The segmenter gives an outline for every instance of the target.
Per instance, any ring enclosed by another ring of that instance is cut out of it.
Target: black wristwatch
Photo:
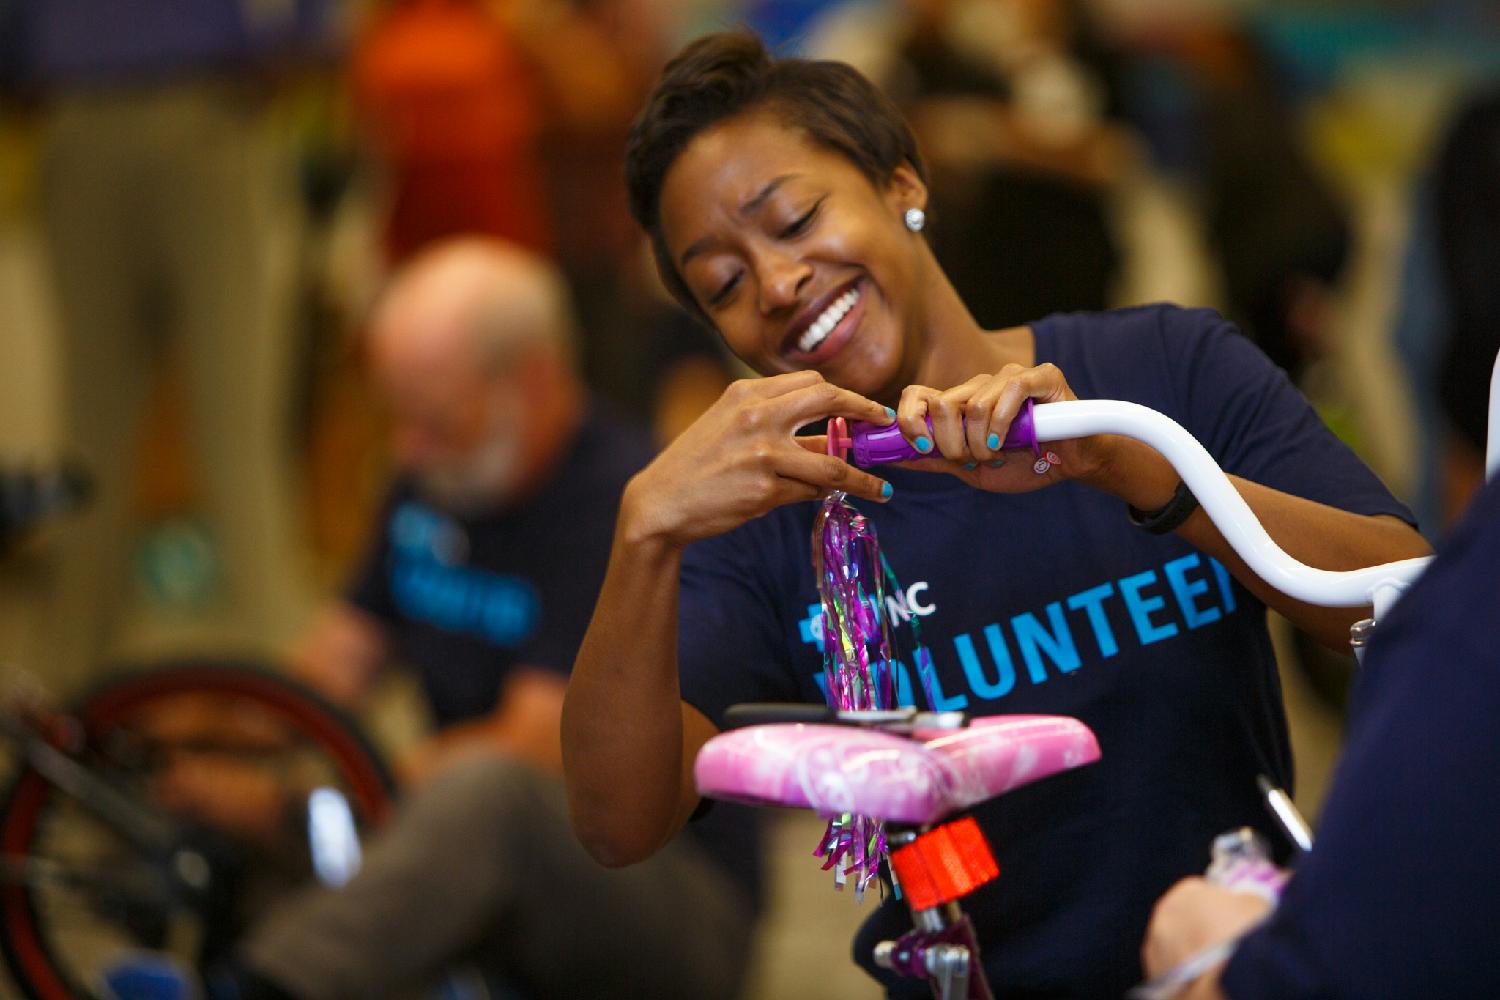
[[[1167,534],[1179,527],[1199,506],[1198,500],[1185,483],[1180,481],[1174,492],[1166,504],[1152,511],[1143,511],[1127,504],[1128,518],[1133,525],[1153,534]]]

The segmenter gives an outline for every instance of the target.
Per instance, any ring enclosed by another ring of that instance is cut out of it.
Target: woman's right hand
[[[824,438],[797,438],[797,429],[824,418],[838,416],[886,425],[894,419],[888,408],[830,383],[816,372],[805,371],[732,383],[717,401],[628,484],[623,501],[621,526],[628,540],[659,539],[679,546],[728,531],[783,504],[815,499],[835,489],[876,501],[890,499],[891,487],[883,480],[823,452]]]

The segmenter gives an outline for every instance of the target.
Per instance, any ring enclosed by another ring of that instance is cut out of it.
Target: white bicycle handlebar
[[[1151,446],[1170,462],[1231,546],[1257,575],[1282,593],[1310,604],[1332,607],[1375,606],[1377,617],[1425,568],[1431,557],[1414,558],[1350,571],[1319,570],[1294,559],[1273,541],[1253,512],[1207,450],[1190,433],[1168,417],[1140,404],[1108,400],[1079,400],[1036,405],[1033,415],[1036,438],[1041,443],[1109,433],[1130,437]]]

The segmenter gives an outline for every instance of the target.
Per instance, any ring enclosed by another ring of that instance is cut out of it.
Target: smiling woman
[[[905,162],[894,166],[888,183],[877,186],[846,158],[815,143],[798,129],[790,129],[771,111],[727,122],[683,151],[663,180],[660,225],[665,246],[688,246],[675,260],[684,286],[737,354],[766,375],[815,367],[833,382],[893,403],[906,385],[922,379],[903,362],[921,356],[903,335],[920,327],[908,311],[922,300],[911,291],[922,280],[942,280],[924,240],[904,226],[904,211],[924,205],[927,191],[915,169]],[[723,155],[730,148],[755,149],[754,163]],[[707,194],[714,210],[701,211]]]
[[[1100,737],[1102,763],[975,809],[1006,870],[998,888],[970,898],[987,969],[998,994],[1118,997],[1141,976],[1136,946],[1154,898],[1180,875],[1200,869],[1213,836],[1261,817],[1256,774],[1291,784],[1290,753],[1264,612],[1267,605],[1335,643],[1362,609],[1315,610],[1271,591],[1248,571],[1203,512],[1182,505],[1178,478],[1160,454],[1135,441],[1104,435],[1054,443],[1057,462],[1006,461],[1005,434],[1025,399],[1122,398],[1165,412],[1203,442],[1278,544],[1302,562],[1325,569],[1353,568],[1426,553],[1406,510],[1324,426],[1280,371],[1214,312],[1165,306],[1050,317],[1006,330],[981,329],[936,261],[916,214],[927,207],[928,185],[913,137],[888,100],[847,65],[770,57],[754,36],[734,32],[699,39],[669,64],[633,128],[625,170],[634,209],[675,297],[765,378],[738,382],[631,481],[623,497],[608,574],[570,682],[563,722],[565,764],[575,830],[600,861],[624,865],[656,852],[698,807],[691,762],[734,702],[821,700],[819,639],[805,623],[818,597],[807,545],[817,497],[834,488],[861,499],[897,574],[922,586],[922,632],[944,700],[963,698],[970,713],[1060,713],[1081,718]],[[898,427],[924,459],[876,476],[830,456],[797,429],[833,415]],[[871,917],[869,933],[896,937],[899,906],[889,899]],[[1151,532],[1167,505],[1190,512],[1165,534]]]

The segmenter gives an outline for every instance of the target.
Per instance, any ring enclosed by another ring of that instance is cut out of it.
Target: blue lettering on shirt
[[[998,624],[984,626],[983,631],[992,660],[996,667],[996,678],[992,681],[988,678],[976,652],[972,638],[967,633],[954,637],[954,644],[970,688],[982,699],[993,700],[1004,696],[1014,688],[1016,677],[1013,663]]]
[[[1186,578],[1188,571],[1198,566],[1202,560],[1196,552],[1164,564],[1163,569],[1173,593],[1177,600],[1188,628],[1194,629],[1218,620],[1223,612],[1217,607],[1199,608],[1197,598],[1209,590],[1208,581],[1201,579],[1190,581]]]
[[[1179,630],[1175,623],[1169,622],[1158,625],[1152,622],[1150,614],[1165,607],[1165,599],[1159,596],[1142,596],[1141,591],[1157,582],[1157,574],[1149,570],[1120,580],[1119,586],[1132,622],[1143,646],[1176,636]]]
[[[1025,667],[1025,674],[1033,685],[1044,684],[1052,673],[1070,674],[1084,665],[1077,635],[1091,635],[1101,660],[1116,656],[1127,639],[1116,632],[1109,619],[1108,608],[1123,609],[1133,628],[1126,631],[1143,647],[1219,622],[1238,609],[1229,572],[1215,559],[1192,552],[1154,569],[1095,585],[1035,610],[1012,615],[1007,630],[999,621],[981,626],[982,644],[969,632],[951,637],[966,692],[944,693],[937,670],[926,671],[924,700],[937,711],[968,709],[972,700],[997,701],[1012,693],[1017,685],[1016,657]],[[821,606],[812,604],[798,626],[800,640],[823,651]],[[893,663],[898,705],[914,705],[916,688],[906,662]],[[926,615],[937,609],[934,604],[920,604],[909,591],[904,604],[909,614]],[[826,700],[828,694],[826,678],[820,670],[815,679]],[[889,609],[891,619],[897,619],[899,604]]]
[[[939,675],[933,666],[930,651],[923,646],[918,648],[916,655],[919,660],[925,660],[922,682],[929,702],[935,711],[962,711],[968,707],[969,701],[967,695],[960,693],[950,696],[943,692]]]
[[[915,617],[929,615],[936,611],[936,604],[920,602],[918,595],[926,591],[930,585],[925,581],[917,581],[902,591],[898,590],[884,597],[884,608],[873,596],[866,599],[876,621],[883,617],[894,627],[900,627]],[[815,645],[821,653],[823,649],[824,625],[821,604],[807,605],[807,617],[798,622],[799,637],[802,642]]]
[[[1034,614],[1028,612],[1012,617],[1012,626],[1022,658],[1034,683],[1043,683],[1047,678],[1041,656],[1043,652],[1063,672],[1073,672],[1081,663],[1069,628],[1064,618],[1060,602],[1052,602],[1045,608],[1051,628],[1043,627]]]
[[[540,599],[530,582],[519,576],[491,572],[459,564],[468,547],[462,531],[455,523],[419,503],[406,503],[395,512],[390,525],[391,556],[390,577],[393,600],[402,615],[452,631],[470,633],[504,648],[518,648],[536,633],[541,617]]]
[[[1072,610],[1084,609],[1102,657],[1108,658],[1117,654],[1119,650],[1114,634],[1103,609],[1103,602],[1115,592],[1113,583],[1105,583],[1070,596],[1067,600],[1067,606]]]
[[[821,653],[823,646],[823,630],[821,604],[808,605],[808,617],[799,621],[799,633],[802,642],[816,645]]]

